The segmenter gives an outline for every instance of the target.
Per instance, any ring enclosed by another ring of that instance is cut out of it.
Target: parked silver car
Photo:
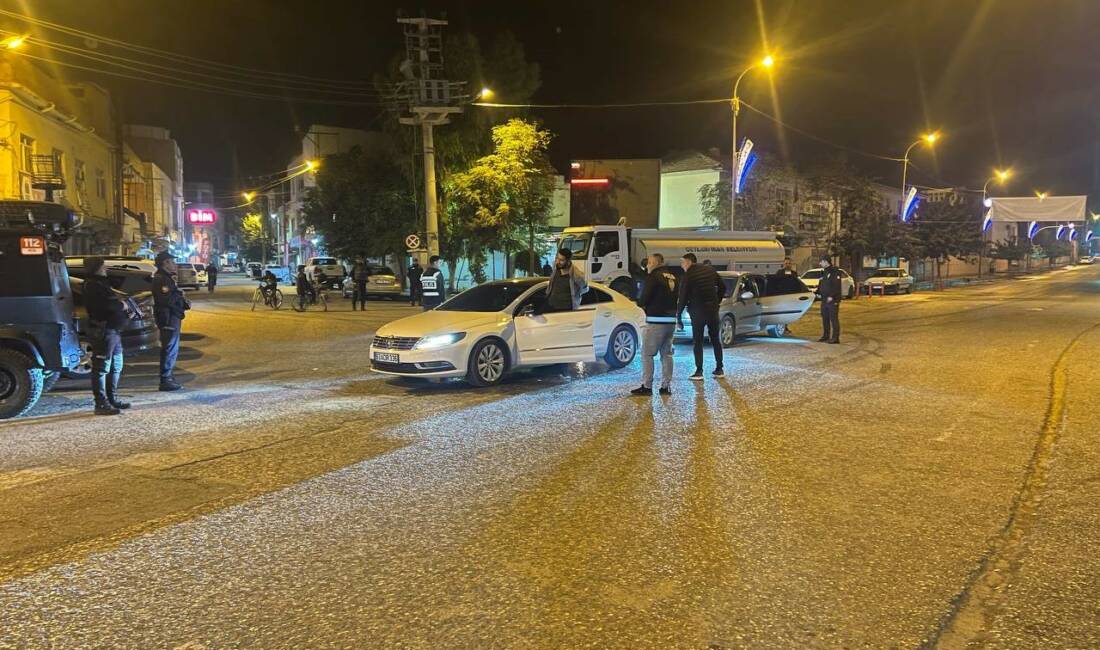
[[[378,265],[368,265],[369,276],[367,283],[367,296],[397,298],[402,295],[402,286],[395,273],[389,267]],[[342,292],[344,298],[350,298],[354,295],[355,283],[350,275],[343,281]]]
[[[814,302],[814,293],[796,277],[767,276],[735,272],[718,272],[726,286],[726,297],[721,303],[719,313],[721,342],[724,347],[732,346],[737,337],[763,332],[777,338],[784,336],[789,325],[802,317]],[[692,328],[689,315],[685,312],[683,319],[685,328],[676,330],[675,338],[691,338]]]

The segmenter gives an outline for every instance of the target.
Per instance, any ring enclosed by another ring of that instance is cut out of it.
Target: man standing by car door
[[[547,311],[569,311],[578,309],[583,295],[589,288],[583,271],[572,263],[572,250],[561,248],[556,256],[554,269],[547,287]]]
[[[708,265],[697,263],[697,258],[694,253],[687,253],[682,257],[681,266],[684,271],[680,281],[679,294],[676,311],[678,325],[682,328],[681,315],[686,306],[692,321],[693,332],[694,355],[696,368],[690,379],[696,381],[703,381],[703,346],[704,328],[709,336],[714,354],[716,367],[712,374],[716,377],[724,376],[723,352],[719,324],[719,306],[725,295],[725,287],[718,273]]]
[[[178,355],[181,326],[186,311],[190,306],[182,291],[177,285],[173,277],[177,267],[172,254],[164,250],[155,257],[157,270],[153,277],[153,293],[155,318],[160,334],[161,351],[160,356],[160,378],[159,391],[174,391],[180,389],[181,385],[175,381],[173,372]]]
[[[659,252],[649,255],[646,268],[649,269],[638,304],[646,312],[646,325],[642,361],[643,376],[641,387],[631,390],[631,396],[651,396],[654,371],[654,358],[659,352],[661,356],[662,373],[659,395],[671,395],[670,384],[674,368],[673,353],[673,340],[675,331],[677,298],[677,278],[664,264],[664,257]]]
[[[839,268],[833,265],[830,257],[821,257],[820,266],[824,269],[816,291],[821,300],[821,313],[823,325],[823,334],[819,341],[834,344],[839,343],[840,329],[839,312],[840,302],[842,298],[842,277]]]
[[[128,323],[131,317],[130,308],[115,292],[108,281],[104,258],[96,256],[84,259],[87,278],[84,287],[85,302],[89,320],[89,330],[92,352],[92,368],[91,379],[96,415],[118,415],[121,409],[128,409],[132,405],[117,398],[117,389],[124,363],[123,350],[120,333]]]
[[[429,266],[425,269],[420,277],[421,295],[421,304],[425,312],[445,302],[445,288],[443,275],[438,265],[441,258],[437,255],[432,255],[429,261]]]

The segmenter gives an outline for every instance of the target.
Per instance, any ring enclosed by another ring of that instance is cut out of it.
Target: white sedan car
[[[738,337],[764,332],[773,337],[780,338],[786,335],[788,326],[801,318],[814,302],[814,295],[799,279],[723,271],[718,273],[725,285],[725,296],[719,308],[720,337],[723,348],[733,346]],[[675,338],[692,338],[692,326],[690,315],[686,312],[681,316],[685,328],[676,330]]]
[[[864,286],[868,293],[875,291],[880,291],[884,293],[907,294],[911,293],[915,280],[903,268],[878,268],[864,282]]]
[[[379,329],[370,346],[371,369],[379,373],[408,377],[464,377],[474,386],[488,386],[498,383],[508,371],[516,368],[565,363],[604,361],[613,368],[621,368],[634,361],[644,323],[644,312],[626,297],[599,284],[591,283],[578,311],[545,312],[547,281],[543,278],[522,278],[485,283],[458,294],[435,309],[389,323]]]
[[[817,268],[808,270],[800,277],[802,281],[811,291],[815,293],[823,273],[823,269]],[[840,268],[841,280],[841,287],[842,295],[848,298],[853,298],[855,295],[855,281],[849,273]]]

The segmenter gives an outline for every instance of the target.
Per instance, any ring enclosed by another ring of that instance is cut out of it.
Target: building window
[[[74,181],[78,195],[82,200],[86,195],[86,173],[85,164],[82,160],[74,159]]]
[[[35,140],[29,136],[25,135],[20,135],[20,143],[22,167],[22,171],[29,173],[33,173],[33,156],[35,152]]]
[[[106,183],[105,172],[100,169],[96,169],[96,194],[98,198],[102,199],[106,197]]]

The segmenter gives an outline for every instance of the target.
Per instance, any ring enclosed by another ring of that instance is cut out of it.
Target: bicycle
[[[262,304],[276,310],[280,309],[283,303],[282,293],[277,287],[269,294],[265,292],[262,288],[258,287],[254,293],[251,302],[251,311],[255,311],[257,304],[262,302]]]
[[[320,305],[324,312],[328,312],[328,303],[324,287],[323,285],[315,285],[311,293],[304,295],[299,295],[297,304],[293,307],[296,311],[303,312],[307,311],[310,306],[315,306]]]

